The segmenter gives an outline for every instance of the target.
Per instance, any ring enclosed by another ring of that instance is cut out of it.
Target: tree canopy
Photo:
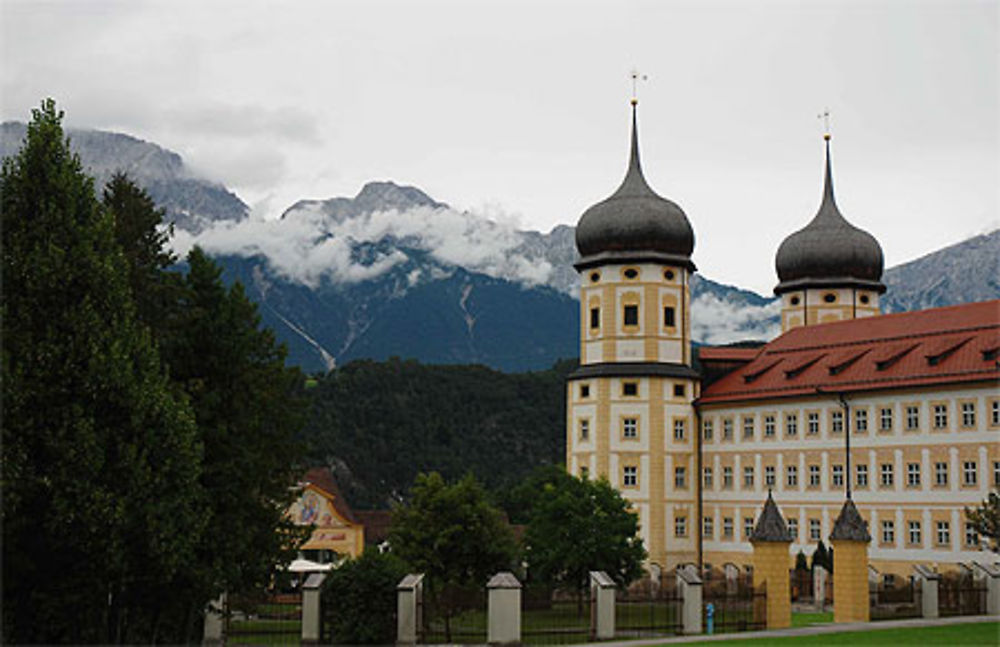
[[[997,486],[977,508],[965,508],[966,518],[976,533],[989,540],[990,549],[994,552],[1000,552],[1000,486]]]

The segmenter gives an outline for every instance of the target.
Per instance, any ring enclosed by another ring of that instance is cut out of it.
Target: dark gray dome
[[[576,268],[581,269],[606,262],[633,262],[645,260],[683,265],[695,269],[689,258],[694,248],[694,235],[687,217],[677,204],[658,195],[649,187],[642,173],[639,156],[636,112],[633,104],[633,122],[630,163],[622,184],[613,195],[587,209],[581,217],[576,228],[576,245],[581,258]]]
[[[816,216],[802,229],[788,236],[779,247],[774,261],[780,283],[774,291],[778,294],[809,287],[858,287],[883,292],[887,289],[881,282],[884,262],[881,247],[872,235],[850,224],[838,210],[834,198],[829,143],[827,139],[826,150],[826,171],[823,201]]]

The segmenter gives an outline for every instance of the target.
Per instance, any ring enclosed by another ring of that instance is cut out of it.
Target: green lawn
[[[689,644],[715,645],[719,647],[738,647],[743,646],[762,647],[774,645],[778,647],[844,645],[987,645],[994,646],[1000,644],[1000,623],[994,622],[950,625],[927,627],[902,628],[847,632],[843,633],[740,640],[729,640],[722,643],[714,643],[700,641]]]
[[[833,611],[828,612],[792,613],[792,627],[800,627],[809,626],[817,624],[824,624],[833,622]]]

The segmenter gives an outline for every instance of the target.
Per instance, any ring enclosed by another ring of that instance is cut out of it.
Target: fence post
[[[616,586],[613,580],[603,571],[590,571],[591,598],[595,601],[593,609],[594,619],[594,634],[592,638],[600,640],[613,638],[615,634],[615,606]]]
[[[487,642],[491,645],[509,645],[520,644],[521,634],[521,584],[511,572],[501,572],[494,575],[487,584],[488,594],[488,629]]]
[[[325,573],[311,573],[303,584],[301,626],[301,645],[318,645],[321,639],[322,615],[320,601],[320,592],[321,586],[326,577]]]
[[[1000,568],[991,564],[981,564],[976,561],[972,562],[974,568],[974,572],[978,569],[978,574],[985,577],[987,590],[986,613],[995,616],[1000,615]]]
[[[817,610],[821,612],[825,610],[826,591],[826,586],[828,575],[827,570],[821,565],[818,564],[813,566],[812,575],[813,573],[813,594],[814,604]]]
[[[226,594],[222,593],[216,600],[212,601],[207,605],[204,613],[203,636],[202,646],[219,646],[224,644],[224,637]]]
[[[397,587],[397,645],[416,645],[418,638],[418,633],[422,624],[422,604],[423,574],[408,574],[400,582]]]
[[[934,571],[930,568],[920,564],[916,564],[914,569],[918,577],[921,581],[921,616],[924,618],[935,618],[939,617],[939,598],[938,594],[940,578],[940,574]]]
[[[870,599],[868,557],[868,545],[871,539],[866,523],[858,511],[852,499],[848,498],[835,522],[830,538],[836,557],[836,563],[833,571],[834,619],[835,623],[856,622],[868,622],[870,618]]]
[[[683,598],[682,617],[682,633],[687,634],[700,634],[702,630],[703,595],[701,579],[693,566],[686,566],[677,569],[677,581]]]

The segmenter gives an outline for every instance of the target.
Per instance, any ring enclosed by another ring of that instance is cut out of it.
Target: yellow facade
[[[868,546],[866,542],[842,540],[832,540],[835,557],[835,564],[833,576],[834,622],[840,623],[853,622],[868,622],[870,618],[868,572]]]
[[[874,316],[880,315],[879,295],[876,291],[852,288],[811,288],[784,293],[781,297],[781,316],[782,332],[801,326]]]
[[[764,585],[767,591],[766,604],[766,628],[770,630],[791,627],[790,555],[788,542],[762,542],[753,543],[753,580],[755,589]]]
[[[321,550],[331,551],[339,556],[359,557],[364,550],[364,527],[360,524],[345,518],[338,510],[334,502],[334,495],[310,483],[305,486],[300,496],[290,507],[288,513],[293,521],[299,525],[310,525],[314,526],[311,536],[299,549],[304,551]]]

